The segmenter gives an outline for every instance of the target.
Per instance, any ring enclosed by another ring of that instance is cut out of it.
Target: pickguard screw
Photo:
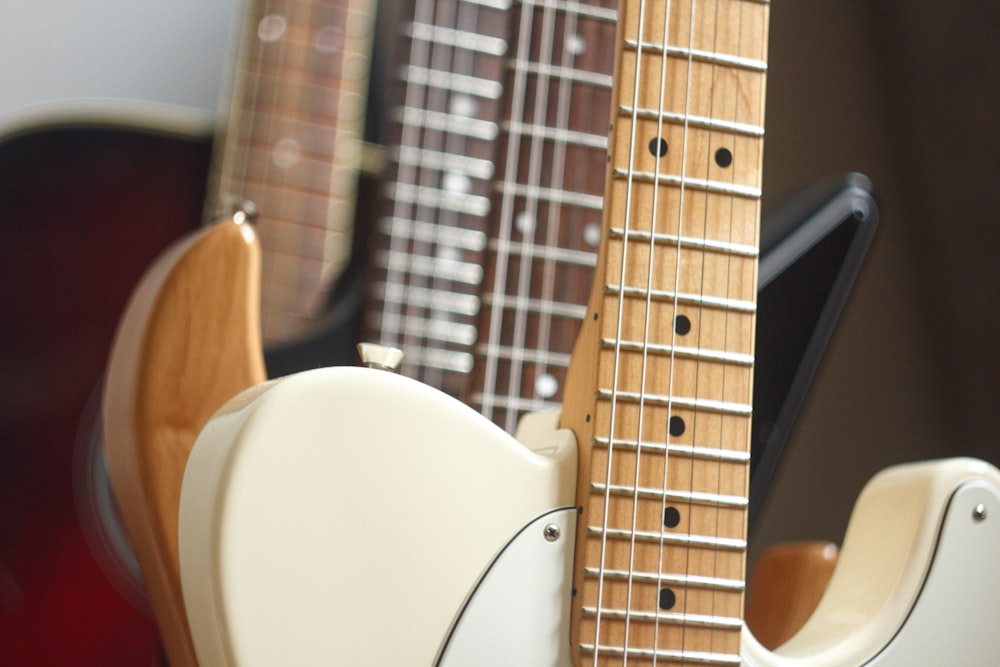
[[[977,504],[973,511],[972,515],[974,520],[978,522],[985,521],[987,514],[985,505],[980,503],[981,504]]]
[[[554,542],[558,540],[561,534],[560,528],[555,524],[549,524],[544,527],[543,534],[545,539],[550,542]]]

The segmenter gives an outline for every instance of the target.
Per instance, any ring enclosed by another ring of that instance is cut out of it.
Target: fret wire
[[[661,355],[672,355],[680,358],[693,359],[701,359],[709,361],[722,362],[738,366],[752,366],[754,362],[754,356],[750,354],[736,353],[693,347],[676,346],[669,344],[645,343],[640,341],[620,340],[622,350],[635,351],[648,350],[650,354]],[[601,338],[600,344],[603,349],[612,349],[616,341],[610,338]]]
[[[499,129],[496,123],[453,114],[412,107],[405,107],[394,110],[391,116],[396,120],[410,126],[439,131],[455,135],[463,135],[470,138],[492,141],[496,139]]]
[[[673,396],[663,394],[643,393],[632,391],[598,389],[597,394],[598,399],[611,400],[613,393],[620,400],[631,403],[643,403],[648,405],[685,408],[725,414],[748,416],[752,414],[752,404],[687,397]]]
[[[385,216],[380,219],[379,228],[384,234],[426,243],[434,243],[461,251],[478,252],[484,250],[487,244],[487,235],[480,230],[454,226],[432,222],[396,218]]]
[[[416,146],[405,146],[401,145],[391,148],[391,159],[398,163],[420,168],[461,173],[482,180],[488,180],[494,175],[494,165],[491,161],[462,155],[431,150]]]
[[[533,200],[542,200],[563,205],[571,205],[594,211],[601,211],[603,207],[603,198],[595,195],[585,195],[581,193],[574,193],[556,189],[525,184],[510,182],[498,184],[497,189],[513,197],[521,197]]]
[[[474,361],[473,355],[467,352],[439,349],[425,345],[417,346],[407,353],[412,365],[420,367],[428,367],[447,372],[466,374],[471,371]]]
[[[629,486],[592,482],[589,487],[591,492],[619,496],[660,499],[671,502],[690,503],[709,506],[744,508],[748,505],[747,497],[693,491],[689,492],[650,487]]]
[[[487,8],[505,11],[509,10],[512,4],[511,0],[459,0],[462,4],[476,5]]]
[[[383,314],[379,321],[381,329],[391,332],[412,334],[428,339],[465,346],[473,345],[477,331],[474,326],[455,322],[414,316],[391,316]]]
[[[449,312],[470,317],[474,316],[479,312],[480,304],[479,298],[474,295],[420,286],[384,283],[380,282],[373,286],[373,291],[386,301],[394,301],[398,303],[409,303],[415,306],[432,310]]]
[[[530,61],[524,61],[513,59],[507,62],[510,69],[530,75],[542,75],[547,77],[609,89],[613,86],[611,76],[565,67],[549,65]]]
[[[761,73],[767,71],[767,63],[759,60],[732,55],[692,49],[670,45],[665,46],[641,40],[642,50],[657,55],[663,55],[665,51],[668,57],[678,57],[692,61],[717,65]],[[641,43],[632,39],[626,39],[624,43],[626,48],[635,52]]]
[[[554,302],[543,299],[536,299],[517,295],[484,293],[482,298],[484,304],[493,305],[506,309],[512,308],[521,313],[542,313],[551,312],[556,315],[575,320],[581,320],[586,314],[586,306],[582,305]],[[522,340],[520,337],[515,340]]]
[[[617,285],[605,285],[605,294],[644,298],[648,295],[652,299],[660,301],[674,301],[681,303],[718,308],[736,312],[745,312],[749,313],[756,312],[756,302],[718,297],[681,293],[665,290],[648,290],[637,287],[627,287],[623,289]]]
[[[610,538],[646,542],[657,542],[664,545],[675,545],[721,549],[737,551],[745,550],[747,545],[746,540],[698,535],[689,533],[673,533],[611,528],[604,528],[600,526],[587,526],[587,534],[592,535],[606,534]]]
[[[750,453],[740,450],[729,450],[711,447],[701,447],[674,443],[666,444],[642,440],[639,444],[634,440],[615,438],[610,441],[616,447],[634,450],[640,447],[644,450],[683,455],[687,457],[699,459],[708,459],[733,462],[750,462]],[[609,439],[605,437],[596,437],[592,439],[593,446],[604,447],[609,445]]]
[[[503,89],[499,82],[479,77],[438,70],[431,68],[408,65],[398,68],[397,75],[400,79],[408,83],[436,88],[452,92],[457,92],[495,101],[501,97]],[[462,116],[463,121],[470,120],[466,117]]]
[[[472,402],[481,406],[500,407],[508,409],[516,413],[528,411],[536,411],[546,409],[554,409],[559,407],[559,403],[538,398],[525,398],[518,396],[502,395],[504,396],[481,392],[472,394]]]
[[[637,581],[646,583],[651,582],[658,582],[670,585],[726,591],[742,591],[746,588],[744,580],[738,579],[731,579],[684,574],[643,572],[639,571],[632,573],[624,570],[610,569],[600,570],[596,568],[587,567],[582,570],[585,576],[593,578],[602,576],[611,579],[626,579],[631,575]]]
[[[637,181],[654,183],[664,185],[682,187],[714,193],[734,195],[755,199],[759,199],[761,195],[761,189],[755,187],[698,178],[677,176],[673,174],[655,174],[648,172],[615,168],[611,174],[616,178],[630,178]]]
[[[600,613],[611,618],[624,618],[626,613],[632,614],[634,619],[645,621],[660,621],[670,624],[681,624],[696,627],[714,628],[728,630],[741,630],[744,623],[742,617],[736,617],[716,616],[678,612],[651,612],[635,610],[627,610],[608,608],[601,608]],[[583,606],[582,611],[585,616],[595,616],[598,610],[590,606]]]
[[[514,121],[509,121],[502,124],[502,128],[509,134],[528,137],[537,137],[542,139],[564,143],[570,146],[577,146],[602,150],[606,150],[608,146],[608,139],[607,135],[601,135],[550,127],[539,124]]]
[[[406,271],[414,275],[430,277],[443,281],[462,283],[469,285],[478,285],[482,279],[482,266],[477,263],[464,262],[456,260],[448,260],[435,257],[418,256],[391,250],[377,252],[374,256],[373,260],[376,266],[384,267],[392,271]]]
[[[503,56],[507,50],[507,44],[504,39],[483,35],[477,33],[449,28],[442,26],[416,22],[409,22],[404,27],[404,34],[414,39],[427,40],[454,47],[496,56]]]
[[[643,108],[635,108],[629,105],[618,105],[618,114],[624,117],[652,120],[661,119],[668,123],[681,125],[686,122],[689,126],[701,129],[716,130],[750,137],[759,138],[764,136],[764,130],[761,126],[692,115],[685,116],[676,112],[655,110]]]
[[[618,18],[617,11],[570,0],[521,0],[520,4],[537,9],[551,9],[587,19],[594,19],[600,21],[612,23],[616,22]]]
[[[759,250],[754,246],[713,240],[713,239],[684,236],[659,232],[654,233],[644,230],[630,230],[627,235],[628,240],[649,242],[650,238],[656,243],[668,244],[677,247],[719,252],[744,257],[759,257]],[[625,229],[617,227],[611,227],[608,234],[612,238],[626,238]]]
[[[740,655],[736,655],[721,653],[666,649],[650,649],[629,647],[625,648],[613,646],[598,645],[596,651],[594,645],[581,643],[579,648],[586,653],[603,653],[614,656],[662,659],[688,664],[719,665],[742,665],[742,659]]]
[[[491,356],[500,359],[509,360],[517,358],[526,363],[549,366],[564,369],[569,366],[570,354],[552,352],[547,349],[538,348],[516,347],[485,343],[476,346],[476,351],[482,354]]]
[[[547,245],[536,245],[528,243],[497,238],[490,241],[488,247],[491,251],[501,251],[508,254],[529,259],[540,259],[561,264],[589,268],[593,269],[596,259],[596,253]]]
[[[429,187],[399,182],[388,184],[384,191],[387,197],[397,202],[460,213],[482,218],[490,211],[490,202],[487,197],[472,195]]]

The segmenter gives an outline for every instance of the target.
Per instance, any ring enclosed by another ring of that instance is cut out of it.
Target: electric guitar
[[[723,5],[628,3],[622,12],[610,163],[597,285],[570,365],[564,411],[522,418],[517,440],[456,400],[411,379],[369,369],[339,368],[305,372],[261,387],[227,402],[201,433],[189,459],[181,498],[179,543],[183,589],[200,662],[215,665],[312,664],[335,661],[351,664],[526,665],[656,663],[779,665],[995,663],[999,641],[977,620],[993,618],[1000,590],[989,574],[990,555],[999,545],[992,517],[1000,506],[1000,474],[986,464],[964,461],[898,468],[878,477],[862,496],[844,546],[842,565],[812,622],[778,654],[766,652],[743,632],[742,610],[753,309],[761,140],[738,131],[762,123],[767,3],[743,1]],[[949,629],[947,643],[928,624],[949,604],[973,609],[974,623]]]
[[[326,306],[330,286],[347,264],[360,162],[360,140],[373,20],[371,8],[365,0],[352,0],[315,7],[304,1],[260,0],[247,9],[228,127],[219,157],[209,205],[243,223],[256,218],[256,231],[217,226],[187,242],[185,260],[175,264],[176,250],[153,267],[128,305],[112,350],[104,394],[105,451],[109,474],[171,666],[197,665],[181,597],[177,556],[177,507],[183,468],[195,435],[214,410],[236,392],[265,380],[260,338],[252,334],[227,341],[228,334],[245,328],[235,312],[260,297],[266,346],[286,343],[308,335]],[[229,277],[215,284],[198,270],[197,254],[215,251]],[[212,377],[210,360],[217,357],[224,346],[236,371]],[[213,293],[219,287],[224,297],[197,315],[201,288]],[[263,236],[263,251],[245,258],[242,241],[247,236]],[[265,288],[249,288],[246,277],[262,269]],[[191,417],[180,425],[176,412],[155,407],[170,404]],[[168,330],[177,322],[190,323],[174,336]],[[209,356],[199,360],[191,347],[203,350]],[[256,327],[262,319],[248,316]]]

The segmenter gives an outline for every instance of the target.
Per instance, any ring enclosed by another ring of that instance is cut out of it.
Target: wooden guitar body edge
[[[103,397],[104,448],[108,471],[125,526],[139,563],[145,590],[171,666],[196,666],[181,595],[177,550],[177,515],[181,481],[188,454],[198,432],[218,406],[243,389],[265,380],[258,321],[259,250],[256,235],[251,227],[226,220],[192,234],[173,245],[146,271],[125,310],[111,351]]]

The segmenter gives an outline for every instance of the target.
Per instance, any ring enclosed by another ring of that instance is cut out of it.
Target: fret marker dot
[[[670,588],[663,588],[659,593],[658,606],[663,610],[670,610],[676,605],[676,595]]]
[[[679,315],[675,318],[675,322],[674,324],[676,333],[683,336],[689,333],[691,329],[691,322],[687,316]]]
[[[475,115],[478,109],[477,102],[471,97],[467,95],[455,95],[451,100],[449,106],[450,113],[461,116],[471,117]]]
[[[587,45],[585,39],[578,34],[574,34],[566,38],[565,48],[568,53],[575,56],[583,54],[586,50]]]
[[[535,219],[533,215],[527,212],[522,211],[515,216],[515,227],[523,234],[532,233],[535,229]]]
[[[668,143],[661,137],[657,137],[650,140],[648,147],[650,152],[653,156],[662,158],[668,153]]]
[[[340,26],[332,25],[328,25],[321,28],[317,32],[314,41],[314,46],[318,52],[328,54],[338,52],[342,49],[344,38],[344,31]]]
[[[666,527],[670,528],[674,528],[678,526],[680,522],[680,513],[676,507],[670,506],[664,509],[663,522]]]
[[[284,138],[276,142],[272,150],[272,160],[277,167],[283,169],[287,169],[295,165],[300,160],[300,147],[298,142],[293,138]]]
[[[600,241],[601,235],[601,228],[599,223],[595,222],[590,222],[585,225],[583,232],[584,241],[591,247],[597,247]]]
[[[535,381],[535,394],[541,398],[550,398],[555,395],[558,390],[558,382],[556,378],[550,374],[546,373],[537,377]]]
[[[732,153],[726,148],[719,148],[715,154],[715,161],[717,165],[724,168],[728,167],[732,164],[733,158]]]
[[[281,38],[286,29],[287,23],[283,16],[276,14],[271,14],[262,18],[258,25],[257,32],[259,39],[263,42],[267,43],[274,42]]]
[[[442,184],[444,189],[450,192],[463,194],[468,192],[471,187],[471,180],[463,174],[456,172],[449,172],[444,175]]]
[[[677,437],[683,434],[686,429],[686,425],[683,419],[678,416],[673,416],[669,418],[668,429],[671,436]]]

